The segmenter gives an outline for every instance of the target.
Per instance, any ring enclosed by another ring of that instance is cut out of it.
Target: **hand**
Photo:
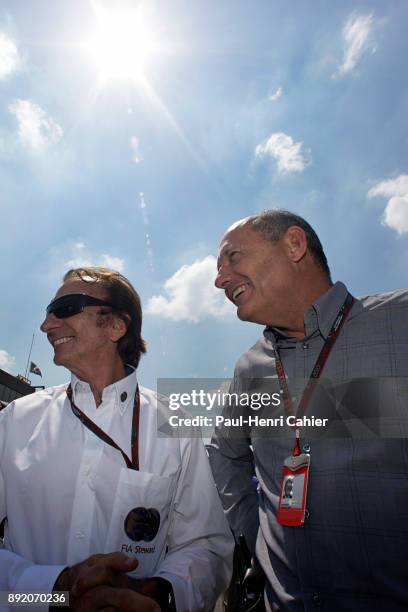
[[[77,612],[92,612],[96,610],[108,609],[123,610],[131,610],[135,612],[153,612],[160,609],[154,601],[132,591],[132,581],[125,573],[135,569],[138,564],[137,560],[128,557],[121,553],[111,553],[94,555],[82,562],[65,570],[59,577],[54,586],[54,590],[70,591],[70,610]]]
[[[128,557],[122,553],[110,553],[108,554],[99,554],[91,556],[90,558],[79,564],[70,568],[70,589],[73,596],[78,597],[90,589],[99,586],[112,586],[118,588],[131,588],[132,583],[126,572],[136,569],[138,562],[135,558]]]
[[[176,612],[174,594],[172,584],[167,580],[161,577],[152,577],[139,580],[131,579],[133,583],[133,589],[139,593],[152,599],[159,604],[160,607],[163,612]]]
[[[161,609],[155,601],[136,592],[127,588],[118,588],[107,586],[98,586],[86,591],[83,595],[70,597],[70,604],[69,608],[70,612],[119,612],[161,612]]]
[[[100,584],[103,584],[103,577],[109,585],[119,580],[118,586],[128,586],[128,578],[122,574],[136,568],[138,563],[136,559],[132,559],[121,553],[112,553],[108,554],[97,554],[93,555],[84,561],[66,569],[59,575],[54,585],[53,591],[70,591],[77,579],[82,577],[84,572],[86,576],[87,569],[91,567],[96,567],[100,573],[101,579]]]

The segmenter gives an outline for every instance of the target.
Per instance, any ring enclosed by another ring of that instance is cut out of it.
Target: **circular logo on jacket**
[[[158,532],[160,525],[160,513],[154,508],[137,507],[131,510],[127,515],[124,522],[124,528],[127,535],[132,541],[150,541],[154,539]]]

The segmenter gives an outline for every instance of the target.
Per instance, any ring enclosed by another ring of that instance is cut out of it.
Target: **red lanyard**
[[[341,307],[315,363],[308,381],[300,399],[296,415],[299,418],[303,417],[305,413],[318,379],[324,368],[330,353],[335,343],[351,309],[354,303],[354,297],[348,292],[346,299]],[[282,361],[276,349],[275,350],[276,370],[282,391],[285,410],[288,414],[294,414],[292,398],[290,394]],[[296,434],[296,444],[294,450],[294,456],[300,455],[300,448],[299,433],[297,429]]]
[[[134,399],[132,423],[131,444],[132,462],[126,454],[109,435],[100,428],[77,407],[73,401],[73,391],[70,383],[66,391],[71,407],[73,413],[82,423],[86,427],[102,440],[117,450],[121,453],[129,469],[139,470],[139,454],[138,450],[139,428],[140,404],[140,397],[138,385],[137,385]]]

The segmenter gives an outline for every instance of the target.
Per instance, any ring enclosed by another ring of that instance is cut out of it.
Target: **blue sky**
[[[343,280],[356,295],[407,286],[408,234],[408,87],[407,56],[408,6],[405,0],[360,2],[343,0],[191,2],[187,0],[138,2],[22,0],[3,0],[0,11],[0,198],[2,283],[0,346],[0,367],[15,373],[24,373],[31,338],[67,268],[84,263],[104,264],[124,272],[139,290],[145,311],[143,333],[150,347],[140,366],[140,382],[154,388],[158,377],[230,377],[235,361],[260,335],[262,327],[238,321],[221,293],[212,288],[218,244],[224,230],[237,219],[274,205],[300,212],[316,229],[326,251],[334,280]],[[52,350],[42,333],[37,330],[31,359],[43,370],[43,380],[32,375],[33,384],[58,384],[67,380],[67,371],[52,364]]]

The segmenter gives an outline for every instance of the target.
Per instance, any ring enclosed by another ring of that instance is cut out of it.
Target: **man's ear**
[[[127,331],[127,324],[124,318],[114,313],[112,317],[112,322],[110,330],[111,339],[113,342],[117,342],[123,337],[124,337]]]
[[[286,232],[283,237],[283,241],[288,258],[294,263],[298,263],[306,255],[308,247],[307,246],[307,239],[305,231],[301,228],[297,226],[291,226]]]

